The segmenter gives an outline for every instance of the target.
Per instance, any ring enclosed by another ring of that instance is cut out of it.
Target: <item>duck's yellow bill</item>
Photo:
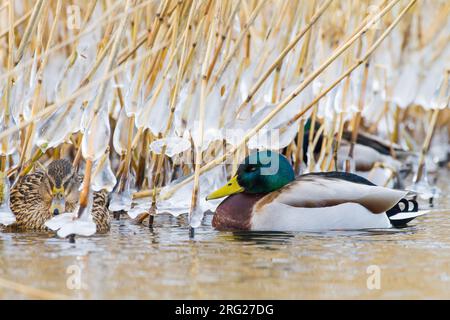
[[[239,184],[237,180],[237,176],[235,176],[225,185],[217,190],[213,192],[206,197],[206,200],[211,200],[220,198],[237,193],[244,191],[244,187],[243,189]]]

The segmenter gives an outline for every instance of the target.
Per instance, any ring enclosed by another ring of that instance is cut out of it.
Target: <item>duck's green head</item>
[[[281,188],[295,179],[295,175],[292,166],[284,156],[276,152],[268,151],[259,151],[249,155],[239,167],[235,176],[224,186],[208,195],[207,200],[216,199],[240,192],[253,193],[268,193],[277,190]]]

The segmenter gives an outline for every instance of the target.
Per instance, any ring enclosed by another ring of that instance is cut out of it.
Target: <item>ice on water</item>
[[[56,231],[59,237],[64,238],[70,235],[90,236],[96,233],[96,225],[93,220],[91,212],[93,203],[93,195],[92,190],[89,195],[89,200],[88,205],[81,216],[82,217],[77,218],[78,208],[77,206],[73,212],[67,212],[54,217],[46,222],[45,225],[47,227],[51,230]]]
[[[206,201],[206,197],[211,191],[216,189],[226,183],[227,176],[226,173],[225,165],[221,165],[200,176],[197,210],[202,219],[204,213],[208,211],[214,211],[223,199]],[[189,213],[191,206],[193,187],[193,180],[179,189],[168,199],[157,198],[156,209],[156,214],[167,213],[171,214],[174,216]],[[151,200],[147,198],[138,201],[134,208],[129,213],[130,217],[135,217],[139,214],[149,209],[151,205]],[[175,185],[185,179],[187,177],[183,177],[166,186],[161,190],[160,195],[164,195],[168,191]]]
[[[0,225],[8,226],[12,224],[16,221],[15,216],[9,206],[10,200],[10,189],[9,180],[5,173],[0,172]]]
[[[112,212],[119,211],[128,211],[131,209],[132,201],[132,197],[130,185],[131,185],[131,180],[129,177],[125,183],[124,190],[122,191],[118,191],[114,192],[111,196],[111,200],[109,206],[109,210],[114,211]]]

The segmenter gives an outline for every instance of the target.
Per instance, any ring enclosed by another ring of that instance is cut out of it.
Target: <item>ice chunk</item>
[[[92,181],[92,187],[91,185],[93,191],[97,191],[106,190],[107,192],[111,192],[115,186],[117,182],[117,180],[111,168],[110,160],[108,155],[105,155],[106,159],[104,161],[100,160],[95,166],[93,170],[94,174]]]
[[[403,67],[394,87],[393,92],[392,99],[399,107],[404,108],[408,107],[414,100],[417,94],[419,87],[419,75],[417,66],[418,62],[416,63],[408,64]]]
[[[70,235],[90,236],[96,233],[96,226],[93,220],[91,213],[93,202],[93,195],[92,190],[89,195],[89,202],[87,207],[81,217],[77,218],[77,214],[79,207],[75,208],[74,212],[67,212],[60,215],[56,216],[49,220],[45,222],[45,226],[54,231],[57,231],[57,235],[62,238],[64,238]]]
[[[0,139],[0,155],[5,156],[14,154],[17,150],[18,144],[20,140],[19,137],[19,132],[15,132],[2,139]],[[10,116],[8,121],[5,121],[5,119],[4,115],[0,115],[0,132],[3,132],[9,128],[13,127],[15,126],[15,122],[13,118],[11,117]]]
[[[72,127],[69,124],[69,119],[66,113],[66,109],[61,107],[58,111],[52,114],[43,121],[39,126],[36,133],[36,138],[35,143],[44,153],[47,149],[55,147],[62,143]]]
[[[125,109],[121,109],[117,122],[113,136],[113,145],[116,152],[120,155],[126,154],[128,139],[128,135],[130,122],[130,118],[127,115]],[[133,136],[136,131],[133,123],[130,124],[133,126]]]
[[[105,152],[106,148],[108,147],[108,143],[110,135],[110,125],[107,111],[104,109],[92,117],[94,118],[90,121],[87,129],[83,136],[82,145],[82,154],[85,159],[89,159],[95,161],[101,157]]]
[[[149,201],[148,206],[144,205],[139,205],[127,211],[128,216],[132,219],[134,219],[140,215],[141,214],[147,212],[151,205]]]
[[[431,109],[443,109],[449,106],[450,88],[450,77],[446,77],[446,80],[445,78],[441,80],[439,85],[436,89],[431,100],[431,101],[430,105]]]
[[[7,226],[12,224],[15,223],[16,219],[14,214],[9,207],[9,205],[5,204],[0,205],[0,225],[2,225]]]
[[[201,208],[197,206],[190,214],[190,221],[189,223],[192,228],[196,228],[200,226],[204,215],[204,213]]]
[[[223,199],[221,199],[206,201],[206,196],[212,191],[220,187],[226,183],[226,174],[225,165],[221,165],[201,175],[200,180],[198,201],[198,209],[203,213],[209,210],[214,211]],[[156,211],[158,213],[169,213],[175,216],[189,212],[191,206],[193,186],[193,180],[179,189],[168,199],[158,199]],[[180,178],[162,189],[160,194],[163,195],[175,185],[187,177]]]
[[[123,191],[119,192],[114,192],[111,197],[111,200],[109,206],[109,210],[114,211],[112,212],[124,210],[122,211],[128,211],[131,209],[132,199],[130,188],[130,180],[129,178],[125,184],[125,187]]]
[[[90,236],[96,233],[96,226],[91,217],[88,219],[76,219],[76,211],[74,212],[64,213],[53,218],[47,221],[45,224],[48,228],[54,231],[57,231],[57,235],[62,238],[64,238],[70,235]]]
[[[4,225],[7,226],[12,224],[16,221],[15,216],[11,210],[9,205],[10,197],[10,188],[9,181],[6,174],[0,171],[0,225]]]
[[[129,85],[124,97],[125,108],[126,116],[130,117],[137,114],[139,110],[143,106],[145,99],[145,94],[146,84],[140,84],[140,86],[137,86],[140,74],[141,69],[140,69],[139,64],[135,70],[134,75],[129,74],[128,77],[127,82]],[[135,92],[136,88],[139,88],[137,93]],[[131,74],[131,69],[130,72]]]
[[[112,212],[124,210],[125,211],[129,211],[131,208],[131,204],[132,200],[131,195],[129,192],[123,191],[125,192],[117,193],[113,193],[111,199],[110,205],[109,206],[109,210],[114,211]]]
[[[168,82],[164,84],[159,92],[153,92],[153,95],[157,93],[157,97],[152,97],[140,111],[138,116],[136,118],[136,126],[139,128],[149,128],[153,134],[156,136],[164,131],[166,127],[169,111],[169,84]]]
[[[169,157],[173,157],[174,155],[179,154],[190,149],[191,145],[190,141],[185,138],[175,137],[169,137],[160,139],[153,141],[150,145],[150,149],[157,154],[161,154],[163,150],[164,144],[166,147],[165,154]]]

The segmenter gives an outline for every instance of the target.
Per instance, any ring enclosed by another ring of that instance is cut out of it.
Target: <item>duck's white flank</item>
[[[315,208],[304,208],[294,207],[280,203],[272,203],[265,205],[262,211],[253,214],[251,221],[251,230],[258,231],[310,231],[333,230],[346,230],[382,228],[391,228],[392,226],[386,214],[374,214],[360,204],[348,202],[331,207]]]

